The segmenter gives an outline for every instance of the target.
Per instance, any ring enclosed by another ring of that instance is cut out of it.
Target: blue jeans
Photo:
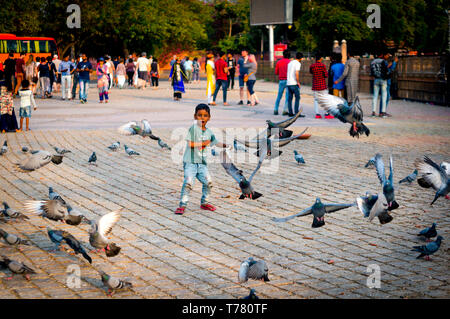
[[[387,108],[389,103],[390,97],[390,91],[391,83],[391,79],[387,79],[386,97],[386,105],[385,112],[387,112]],[[380,112],[382,112],[382,101],[380,98],[380,102],[379,109],[380,107]]]
[[[189,200],[189,195],[194,183],[196,177],[203,185],[202,190],[201,204],[206,204],[209,196],[212,185],[211,177],[205,164],[198,164],[185,162],[183,163],[184,173],[184,180],[183,185],[181,191],[180,202],[179,207],[186,207]]]
[[[216,97],[221,86],[222,86],[223,92],[223,102],[226,103],[227,91],[227,80],[216,79],[216,88],[213,96],[213,100],[214,102],[216,101]]]
[[[80,100],[87,100],[87,96],[89,85],[89,80],[79,79],[79,96]]]
[[[278,112],[280,102],[283,94],[286,88],[286,86],[287,80],[279,80],[278,94],[276,99],[274,112]],[[286,90],[285,95],[285,103],[284,110],[288,109],[287,108],[288,102],[288,90]]]
[[[372,103],[372,111],[375,112],[376,110],[377,100],[379,95],[380,89],[381,91],[381,99],[382,107],[381,112],[385,112],[386,109],[387,81],[380,78],[376,78],[374,81],[374,93]]]
[[[287,86],[288,92],[288,109],[289,115],[290,115],[294,114],[292,111],[292,100],[294,95],[295,95],[295,115],[296,113],[297,114],[299,110],[300,94],[300,90],[298,86],[299,85],[289,85]]]

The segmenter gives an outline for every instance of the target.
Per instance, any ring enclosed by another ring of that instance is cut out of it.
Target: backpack
[[[375,77],[376,78],[387,79],[388,77],[388,70],[387,63],[382,59],[378,59],[380,58],[373,60],[370,66],[370,75]]]

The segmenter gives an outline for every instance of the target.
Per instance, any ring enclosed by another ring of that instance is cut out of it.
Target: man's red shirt
[[[216,75],[216,79],[225,80],[227,80],[227,73],[225,72],[225,68],[228,67],[227,62],[220,58],[215,63]]]
[[[312,90],[315,91],[327,90],[328,89],[327,84],[325,80],[328,76],[328,75],[325,64],[324,64],[320,62],[316,62],[310,66],[310,72],[313,76],[312,86]]]
[[[277,62],[275,70],[275,74],[279,76],[279,80],[287,80],[287,73],[288,65],[291,60],[286,58],[283,58]]]

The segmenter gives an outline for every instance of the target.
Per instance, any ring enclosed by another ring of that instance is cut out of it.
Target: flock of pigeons
[[[312,228],[325,226],[325,214],[356,206],[370,222],[377,216],[381,224],[390,223],[394,218],[389,213],[400,206],[395,199],[395,187],[392,155],[389,160],[389,174],[386,178],[384,161],[381,154],[377,154],[365,165],[366,169],[374,165],[381,185],[380,191],[376,194],[368,192],[363,196],[358,197],[354,203],[324,203],[317,197],[313,205],[296,214],[281,218],[272,218],[276,222],[285,222],[296,217],[313,215]],[[307,129],[296,135],[286,128],[296,121],[301,112],[282,122],[267,121],[267,129],[252,140],[241,140],[234,138],[234,150],[248,152],[250,148],[256,149],[255,154],[258,158],[258,164],[247,180],[244,173],[233,164],[225,149],[219,153],[212,147],[212,156],[220,156],[221,162],[225,170],[238,184],[241,191],[240,199],[249,198],[255,200],[264,195],[254,190],[251,182],[265,159],[270,160],[282,154],[279,149],[296,139],[300,139]],[[121,210],[111,212],[96,220],[90,220],[71,207],[59,194],[49,187],[48,199],[39,201],[26,201],[24,207],[26,212],[39,215],[50,220],[63,222],[73,226],[79,226],[84,223],[90,225],[89,234],[89,244],[99,252],[104,252],[107,257],[117,256],[122,248],[110,241],[108,237],[121,215]],[[398,182],[412,184],[416,179],[421,187],[435,189],[435,196],[431,205],[440,197],[448,198],[449,188],[450,164],[444,162],[439,165],[426,156],[423,161],[415,160],[415,171]],[[351,124],[349,135],[357,138],[364,133],[369,137],[370,131],[363,123],[363,114],[358,97],[350,106],[344,99],[321,93],[318,97],[320,105],[340,121]],[[28,154],[27,158],[15,165],[21,172],[29,172],[40,168],[52,162],[58,166],[69,151],[55,146],[55,154],[42,150],[33,150],[23,147],[22,151]],[[250,257],[241,263],[238,273],[238,282],[245,282],[251,279],[269,281],[267,263]],[[93,260],[81,243],[72,235],[66,231],[47,228],[48,237],[56,245],[54,251],[59,250],[64,241],[76,254],[81,254],[90,264]],[[118,132],[123,135],[137,135],[155,140],[161,148],[171,150],[170,146],[153,134],[150,124],[147,120],[129,122],[119,127]],[[413,247],[413,251],[421,252],[417,258],[425,257],[429,261],[429,256],[438,250],[443,238],[437,234],[435,222],[431,227],[423,230],[417,235],[425,237],[427,241],[437,236],[436,240],[425,245]],[[26,265],[2,255],[0,259],[0,265],[10,269],[12,273],[25,275],[28,280],[35,271]],[[100,271],[101,280],[107,287],[110,294],[119,289],[133,287],[130,283]],[[5,222],[10,219],[20,220],[29,219],[26,215],[9,207],[7,203],[3,202],[4,209],[0,211],[0,222]],[[0,229],[0,235],[6,244],[14,246],[31,245],[29,241]],[[303,156],[294,150],[294,159],[299,164],[306,164]],[[119,151],[121,143],[118,141],[107,147],[112,151]],[[124,144],[125,152],[130,156],[140,154]],[[0,156],[9,152],[6,140],[0,150]],[[87,163],[96,165],[97,157],[94,151]],[[253,288],[245,299],[258,299]]]

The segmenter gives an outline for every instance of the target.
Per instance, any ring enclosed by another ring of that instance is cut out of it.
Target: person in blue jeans
[[[376,116],[375,112],[377,104],[378,97],[381,90],[381,102],[382,106],[381,111],[379,115],[381,117],[385,117],[386,104],[387,86],[388,71],[388,67],[387,63],[384,58],[385,54],[381,54],[380,56],[372,61],[370,65],[370,75],[374,77],[372,107],[372,116]]]
[[[281,59],[277,62],[275,70],[275,74],[279,76],[279,84],[277,97],[274,110],[274,115],[278,115],[279,104],[286,88],[285,96],[285,100],[283,112],[283,116],[287,114],[288,104],[288,90],[286,89],[287,83],[287,69],[290,62],[290,51],[284,49],[283,54],[283,59]]]
[[[390,91],[392,74],[393,74],[397,65],[398,59],[396,56],[392,62],[388,64],[388,76],[389,76],[387,80],[386,99],[386,110],[385,115],[389,117],[391,116],[391,115],[387,113],[387,108],[389,103],[390,97]],[[382,102],[380,99],[380,113],[382,113]],[[387,57],[387,58],[391,57],[390,53]]]
[[[80,102],[84,104],[85,103],[87,102],[87,97],[90,80],[90,73],[93,70],[92,65],[88,60],[86,54],[82,54],[82,61],[77,64],[77,68],[79,84],[79,94]]]
[[[290,62],[289,62],[287,70],[287,78],[288,100],[288,106],[289,116],[293,116],[299,112],[300,94],[300,81],[299,76],[301,67],[301,63],[300,63],[303,58],[303,54],[300,52],[296,52],[296,58]],[[295,95],[295,113],[293,113],[292,106],[292,100]],[[306,117],[302,113],[299,117]]]
[[[184,214],[189,199],[189,195],[196,177],[203,185],[202,190],[201,204],[200,208],[206,210],[214,211],[217,209],[214,206],[208,203],[208,199],[212,185],[212,180],[207,167],[207,159],[208,151],[206,147],[216,145],[223,148],[228,146],[217,141],[212,131],[205,126],[210,119],[210,109],[208,105],[204,104],[200,104],[196,106],[194,117],[197,123],[190,127],[186,140],[186,148],[183,158],[184,180],[181,191],[179,206],[174,213],[180,215]]]

